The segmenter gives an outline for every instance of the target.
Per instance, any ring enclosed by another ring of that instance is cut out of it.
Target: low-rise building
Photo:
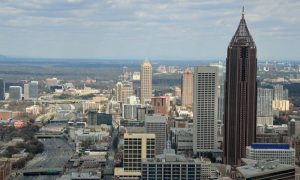
[[[246,158],[254,160],[279,160],[281,164],[295,165],[295,149],[291,148],[289,144],[284,144],[264,143],[254,143],[250,146],[247,146],[246,151]]]
[[[139,171],[125,171],[124,168],[115,168],[114,171],[114,179],[117,180],[140,180],[141,174],[141,172]]]
[[[89,126],[105,124],[108,125],[112,125],[112,114],[100,113],[92,111],[88,113],[88,118],[87,122]]]
[[[290,180],[294,180],[295,178],[295,167],[291,165],[284,164],[280,164],[280,160],[277,160],[273,161],[255,161],[251,163],[244,166],[238,167],[237,168],[237,179],[240,180]]]
[[[153,179],[176,179],[180,180],[189,179],[207,179],[211,177],[211,163],[209,160],[199,159],[188,159],[180,155],[176,155],[174,149],[165,149],[164,154],[158,155],[152,159],[144,159],[142,162],[142,180]]]
[[[171,131],[171,137],[172,147],[174,147],[177,153],[182,154],[191,154],[193,151],[193,138],[192,140],[193,135],[192,128],[172,128]]]
[[[122,118],[128,120],[136,120],[137,118],[138,112],[137,114],[138,108],[140,108],[143,106],[140,104],[123,104],[122,113]]]

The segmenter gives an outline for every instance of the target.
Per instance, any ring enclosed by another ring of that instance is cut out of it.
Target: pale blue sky
[[[245,6],[245,16],[249,28],[258,48],[258,59],[300,59],[300,0],[294,0],[187,0],[0,0],[0,54],[11,56],[61,58],[100,58],[137,59],[147,57],[151,59],[225,59],[227,46],[238,25],[241,15],[242,6]]]

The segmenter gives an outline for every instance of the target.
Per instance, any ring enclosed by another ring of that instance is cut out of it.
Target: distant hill
[[[0,54],[0,59],[4,59],[8,57]]]

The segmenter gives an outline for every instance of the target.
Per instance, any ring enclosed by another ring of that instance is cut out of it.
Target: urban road
[[[54,170],[55,169],[63,169],[68,160],[70,159],[73,154],[73,150],[72,148],[65,139],[55,138],[48,138],[44,139],[40,139],[40,140],[44,145],[44,152],[40,154],[38,154],[30,161],[26,164],[26,166],[19,172],[28,171],[32,171],[42,169],[46,169],[50,171]],[[27,176],[21,175],[16,179],[23,180],[54,180],[62,175],[43,175]]]

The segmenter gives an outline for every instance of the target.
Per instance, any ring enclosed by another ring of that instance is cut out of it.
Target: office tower
[[[121,102],[122,100],[122,88],[123,84],[120,82],[119,81],[116,85],[116,95],[117,101]]]
[[[10,86],[9,89],[9,97],[11,101],[15,101],[22,100],[22,87],[18,86]]]
[[[142,162],[142,180],[157,179],[163,180],[164,179],[171,179],[184,180],[188,179],[190,180],[205,179],[209,179],[211,176],[211,162],[208,160],[204,160],[203,158],[199,159],[189,159],[181,155],[177,155],[173,149],[165,149],[164,154],[158,155],[154,159],[150,160],[144,159]]]
[[[123,104],[122,113],[122,118],[126,120],[137,120],[138,111],[139,110],[137,109],[142,107],[141,104]]]
[[[218,118],[216,119],[221,120],[222,124],[223,123],[224,109],[224,80],[222,80],[221,82],[220,80],[219,90],[218,105]],[[224,74],[223,72],[222,74]]]
[[[181,97],[181,88],[176,86],[174,88],[174,96],[179,97]]]
[[[184,72],[182,76],[182,105],[185,106],[192,106],[193,102],[193,73],[191,69],[189,68],[187,68]]]
[[[166,115],[170,114],[169,113],[170,107],[170,97],[168,96],[161,96],[157,97],[152,97],[151,100],[151,105],[153,109],[155,114]]]
[[[29,99],[29,84],[24,84],[24,95],[23,96],[25,100]]]
[[[3,79],[0,79],[0,101],[5,100],[5,84]]]
[[[89,113],[88,111],[88,115],[87,124],[90,126],[94,126],[104,124],[108,125],[112,125],[113,121],[112,118],[112,114],[100,113],[99,113],[95,111],[90,111]]]
[[[176,153],[181,154],[191,155],[193,151],[193,133],[192,128],[176,128],[176,127],[170,129],[171,133],[171,141],[173,146],[175,147]]]
[[[145,121],[146,112],[146,108],[137,108],[137,120],[140,121]]]
[[[288,100],[288,91],[287,89],[283,89],[283,85],[277,84],[276,85],[275,84],[273,88],[274,92],[274,99],[272,100]]]
[[[166,148],[166,139],[167,141],[166,134],[166,130],[167,118],[166,116],[154,115],[152,116],[146,116],[145,120],[145,124],[146,132],[155,134],[156,138],[156,155],[162,154],[164,149]]]
[[[295,165],[295,149],[291,148],[289,144],[267,143],[254,143],[250,145],[252,146],[247,146],[246,154],[246,158],[248,159],[257,160],[279,160],[281,164]]]
[[[288,123],[288,133],[289,137],[296,137],[300,136],[300,121],[298,120],[296,121],[295,119],[291,119]]]
[[[273,125],[273,116],[272,107],[273,91],[272,89],[260,88],[258,88],[257,91],[257,125]]]
[[[124,144],[123,159],[123,163],[124,171],[140,171],[141,169],[141,165],[142,159],[149,159],[154,158],[155,154],[155,145],[156,147],[155,140],[155,134],[147,134],[129,133],[125,133],[124,136]]]
[[[226,68],[225,91],[224,118],[224,125],[225,129],[224,140],[224,160],[225,164],[238,165],[241,163],[241,158],[245,157],[246,153],[246,146],[250,145],[255,141],[256,133],[256,66],[257,62],[256,55],[256,46],[248,29],[243,12],[238,28],[229,45],[227,51]]]
[[[219,84],[218,69],[217,67],[202,66],[194,67],[194,79],[193,86],[194,88],[193,93],[194,97],[193,108],[194,121],[193,128],[194,126],[193,133],[193,150],[194,154],[200,155],[207,152],[212,152],[217,149],[217,126],[218,104],[218,88]]]
[[[152,96],[152,66],[147,58],[141,66],[140,81],[141,79],[141,104],[144,105],[145,103],[150,101]]]
[[[37,99],[39,94],[37,93],[39,93],[38,90],[38,81],[31,81],[29,84],[29,98],[32,99]]]
[[[300,136],[296,136],[298,137],[294,138],[293,142],[293,146],[295,150],[295,160],[296,164],[298,164],[299,166],[300,162]]]
[[[116,84],[117,94],[117,101],[119,101],[123,103],[128,103],[129,101],[128,97],[129,98],[132,94],[133,96],[133,84],[132,82],[124,81],[123,82],[119,82]]]
[[[48,78],[47,77],[46,82],[47,87],[55,86],[59,84],[59,80],[56,78]]]
[[[26,84],[24,84],[24,99],[26,100],[30,99],[33,100],[38,98],[38,81],[31,81],[30,83]]]

